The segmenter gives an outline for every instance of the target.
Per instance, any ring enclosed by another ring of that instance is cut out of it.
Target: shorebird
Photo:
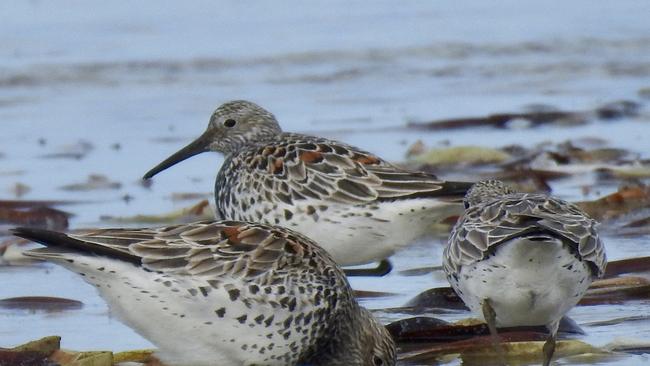
[[[148,179],[160,172],[194,155],[209,151],[219,152],[225,154],[225,161],[218,173],[215,186],[215,198],[218,214],[225,219],[252,221],[289,227],[311,238],[322,245],[334,258],[339,265],[346,266],[382,261],[377,274],[386,274],[391,265],[385,259],[401,248],[426,234],[432,224],[462,213],[461,199],[472,184],[461,182],[444,182],[429,174],[401,169],[370,153],[340,142],[312,136],[283,132],[273,114],[253,103],[246,101],[232,101],[219,106],[211,116],[207,130],[197,139],[168,158],[145,174],[143,179]]]
[[[13,234],[48,246],[26,252],[28,256],[53,262],[80,274],[85,281],[95,286],[117,316],[158,347],[157,356],[167,365],[220,365],[345,365],[374,366],[395,364],[395,344],[386,329],[374,319],[370,312],[358,305],[344,274],[326,251],[306,237],[285,228],[233,221],[212,221],[150,229],[101,229],[67,234],[39,229],[23,228],[14,229]]]
[[[516,193],[500,181],[481,181],[470,189],[464,201],[466,210],[454,227],[443,255],[445,272],[451,285],[469,308],[487,322],[491,333],[496,340],[496,326],[546,325],[550,333],[543,347],[544,366],[550,365],[555,348],[556,335],[560,319],[580,300],[593,280],[602,276],[606,265],[605,250],[597,231],[597,223],[576,206],[565,201],[542,194]]]

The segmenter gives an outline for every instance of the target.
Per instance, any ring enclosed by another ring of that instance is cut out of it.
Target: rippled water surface
[[[628,149],[643,159],[650,159],[650,118],[646,109],[639,116],[612,123],[602,121],[576,126],[553,126],[524,129],[466,129],[437,132],[414,131],[403,127],[408,122],[526,110],[529,105],[545,105],[568,110],[590,110],[603,103],[624,99],[647,104],[650,85],[650,2],[548,1],[534,5],[515,1],[481,2],[332,2],[318,6],[299,2],[197,1],[180,9],[174,1],[106,2],[62,1],[6,1],[0,8],[0,198],[12,199],[17,182],[31,187],[24,199],[82,200],[90,203],[63,208],[74,213],[71,228],[111,225],[101,217],[162,213],[192,204],[169,199],[177,192],[210,192],[222,158],[214,153],[198,156],[161,174],[150,189],[140,186],[139,176],[204,130],[210,113],[218,104],[231,99],[251,99],[274,112],[286,130],[312,133],[346,141],[395,161],[402,161],[407,147],[420,138],[429,146],[472,145],[499,147],[511,144],[531,145],[546,141],[555,143],[585,137],[604,137],[608,146]],[[24,266],[0,266],[0,298],[19,296],[57,296],[83,301],[82,310],[50,313],[0,309],[0,346],[11,346],[46,335],[62,335],[64,348],[125,350],[152,345],[108,315],[106,304],[76,275],[49,264]],[[363,300],[365,306],[375,309],[400,306],[422,290],[447,284],[441,273],[407,277],[395,271],[384,278],[352,278],[356,289],[396,292],[399,296]],[[650,324],[646,321],[607,327],[585,327],[584,341],[600,346],[618,339],[650,340]],[[650,305],[644,301],[619,305],[578,307],[569,314],[580,323],[649,313]],[[397,270],[440,264],[443,240],[416,244],[393,258]],[[648,236],[621,239],[603,228],[610,260],[649,255]],[[586,174],[552,184],[554,194],[574,201],[611,193],[616,187],[601,187],[586,198],[580,187],[595,183],[594,175]],[[91,174],[101,174],[122,185],[119,189],[83,192],[61,190],[62,186],[83,181]],[[647,355],[611,361],[612,365],[644,364]],[[47,158],[49,154],[83,151],[81,159]],[[450,321],[469,316],[464,314],[435,315]],[[377,312],[387,322],[405,315]]]

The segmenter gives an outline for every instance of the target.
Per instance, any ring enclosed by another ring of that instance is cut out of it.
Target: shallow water
[[[429,133],[401,128],[406,122],[519,111],[534,103],[570,110],[589,110],[605,102],[623,99],[644,102],[638,91],[650,87],[650,36],[647,19],[650,3],[642,0],[610,3],[548,1],[534,6],[515,1],[439,3],[405,2],[397,8],[393,2],[341,2],[313,8],[296,1],[254,5],[236,1],[214,2],[200,1],[179,10],[172,1],[154,2],[3,2],[0,6],[0,176],[0,198],[12,198],[11,188],[20,181],[31,188],[25,199],[67,199],[93,202],[64,208],[74,213],[71,228],[111,225],[100,217],[161,213],[190,204],[169,199],[174,192],[210,192],[222,158],[214,153],[196,157],[157,177],[151,190],[139,185],[139,176],[202,131],[213,108],[227,99],[252,99],[274,112],[286,130],[315,133],[357,145],[395,161],[402,161],[407,147],[420,138],[429,146],[534,144],[586,137],[606,138],[608,146],[628,149],[650,159],[650,118],[646,111],[636,118],[568,127],[554,126],[526,129],[480,129]],[[0,346],[10,346],[45,335],[61,334],[64,348],[123,350],[151,346],[145,340],[109,316],[104,302],[79,277],[50,264],[21,267],[0,266],[0,298],[19,296],[58,296],[84,301],[82,310],[53,313],[0,310]],[[383,279],[352,278],[352,285],[357,289],[398,292],[400,296],[363,300],[363,305],[376,309],[399,306],[421,291],[447,283],[440,273],[405,278],[396,271]],[[600,346],[621,337],[650,340],[649,322],[632,322],[609,327],[585,327],[587,342]],[[650,304],[639,302],[622,305],[579,307],[569,314],[579,323],[648,313]],[[417,244],[393,258],[397,270],[440,264],[443,241]],[[609,259],[649,255],[647,236],[621,239],[605,232]],[[122,184],[121,189],[85,192],[63,191],[59,187],[83,181],[96,172]],[[596,183],[592,173],[553,183],[554,194],[573,200],[584,199],[580,186]],[[93,147],[81,160],[46,158],[42,156],[67,150],[83,140]],[[637,356],[609,363],[623,365],[647,363],[647,356]],[[435,315],[450,321],[469,316],[465,314]],[[401,315],[378,313],[385,322]],[[614,191],[615,187],[599,188],[601,196]]]

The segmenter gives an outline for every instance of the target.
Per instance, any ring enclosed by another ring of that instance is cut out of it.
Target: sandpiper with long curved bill
[[[370,153],[340,142],[312,136],[283,132],[273,114],[253,103],[246,101],[231,101],[218,107],[210,119],[207,130],[197,139],[143,175],[147,179],[179,162],[199,153],[214,151],[225,154],[225,161],[218,173],[215,186],[215,196],[218,213],[222,218],[280,225],[296,230],[318,242],[343,266],[356,265],[383,261],[381,274],[390,270],[389,262],[384,260],[398,250],[429,232],[431,224],[462,213],[462,198],[471,185],[470,183],[441,181],[433,175],[399,168]]]
[[[543,348],[543,365],[549,365],[554,352],[557,331],[560,319],[580,300],[593,280],[602,276],[606,265],[605,249],[599,237],[596,222],[576,206],[565,201],[543,194],[516,193],[500,181],[478,182],[467,194],[465,201],[466,210],[453,229],[444,253],[444,269],[452,287],[472,311],[486,321],[495,340],[497,326],[546,325],[550,334]]]
[[[37,229],[21,228],[13,230],[16,235],[48,246],[26,252],[28,256],[51,261],[82,275],[85,281],[95,286],[115,315],[158,347],[157,355],[167,366],[238,365],[339,365],[374,366],[395,364],[395,346],[387,330],[373,318],[370,312],[358,305],[344,274],[326,251],[309,239],[288,229],[235,221],[212,221],[150,229],[103,229],[67,234]]]

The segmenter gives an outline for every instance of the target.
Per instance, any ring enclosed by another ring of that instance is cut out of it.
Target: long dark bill
[[[208,149],[210,142],[210,136],[207,130],[205,133],[189,144],[166,159],[150,170],[143,176],[143,179],[149,179],[164,170],[195,155],[208,151]]]

